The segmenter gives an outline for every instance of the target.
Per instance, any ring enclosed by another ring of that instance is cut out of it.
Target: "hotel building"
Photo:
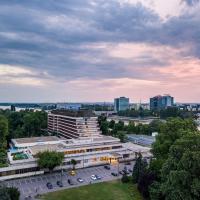
[[[58,136],[61,137],[68,139],[83,137],[93,137],[97,136],[101,134],[100,129],[98,125],[97,116],[96,118],[95,114],[90,111],[84,111],[86,110],[80,111],[60,110],[55,110],[48,114],[48,132],[51,133],[57,133]]]
[[[111,164],[115,165],[119,162],[123,162],[130,161],[135,159],[135,153],[141,152],[143,156],[147,158],[151,157],[150,149],[149,147],[145,147],[130,143],[121,143],[119,139],[109,136],[102,135],[100,130],[99,130],[96,117],[86,114],[77,113],[72,116],[63,115],[59,112],[54,112],[48,115],[49,123],[48,128],[54,131],[58,130],[58,135],[61,137],[53,136],[26,138],[13,139],[12,138],[8,152],[9,167],[0,168],[0,181],[10,179],[46,173],[47,169],[40,169],[37,164],[37,154],[46,150],[51,151],[64,152],[64,158],[62,166],[56,167],[55,170],[63,169],[67,171],[73,168],[70,161],[74,158],[77,162],[76,168],[83,168],[98,165]],[[72,119],[73,123],[73,131],[68,131],[68,127],[70,127],[72,123],[67,119]],[[53,129],[52,122],[56,121],[56,129]],[[78,130],[82,130],[82,132],[78,132]]]

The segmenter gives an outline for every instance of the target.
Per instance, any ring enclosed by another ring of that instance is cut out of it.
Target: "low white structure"
[[[52,151],[63,152],[65,156],[62,166],[57,167],[55,170],[64,169],[71,169],[71,159],[75,159],[77,162],[76,168],[81,168],[98,165],[111,164],[116,164],[119,162],[124,162],[129,161],[135,159],[135,152],[141,152],[143,156],[147,158],[151,157],[150,148],[137,145],[130,143],[121,143],[119,139],[109,136],[100,135],[96,137],[89,137],[73,139],[61,139],[54,136],[29,138],[13,139],[11,144],[11,148],[8,153],[8,157],[10,165],[10,167],[0,168],[0,180],[3,180],[16,178],[44,173],[45,169],[40,169],[37,165],[37,153],[42,152],[46,150]]]

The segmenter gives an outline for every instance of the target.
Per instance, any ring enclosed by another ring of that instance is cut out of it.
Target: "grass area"
[[[44,195],[43,195],[41,199],[46,200],[97,200],[142,200],[142,198],[140,194],[137,189],[136,185],[132,185],[131,183],[124,184],[126,183],[121,183],[121,181],[110,181],[112,182],[107,182],[94,184],[85,186],[80,186],[82,187],[68,189],[55,192],[48,193]]]

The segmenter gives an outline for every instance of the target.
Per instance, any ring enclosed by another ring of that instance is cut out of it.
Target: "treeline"
[[[180,118],[170,118],[160,127],[160,131],[156,138],[156,142],[152,146],[152,151],[153,157],[148,166],[145,160],[139,155],[136,160],[133,170],[132,178],[133,184],[137,184],[139,191],[141,192],[145,199],[160,200],[196,200],[200,199],[200,175],[199,171],[200,167],[200,133],[197,129],[197,127],[193,120],[189,119],[184,120]]]
[[[108,122],[106,117],[104,116],[100,116],[98,119],[99,124],[103,135],[109,135],[120,138],[123,143],[126,139],[126,134],[138,134],[151,135],[153,131],[154,132],[159,132],[161,127],[164,122],[163,122],[160,120],[154,120],[149,124],[141,124],[135,125],[135,123],[133,122],[131,122],[127,125],[124,124],[124,122],[120,121],[117,123],[116,124],[114,120],[112,120],[109,122]]]
[[[30,137],[35,136],[39,136],[46,133],[45,132],[45,131],[47,127],[47,113],[43,111],[40,111],[26,110],[18,112],[14,112],[9,110],[0,110],[0,115],[5,117],[8,124],[8,139],[13,138]]]
[[[37,111],[35,112],[31,110],[27,110],[18,112],[14,112],[9,110],[0,110],[0,167],[8,166],[7,165],[7,157],[6,152],[7,146],[11,138],[17,138],[28,137],[46,135],[47,133],[46,129],[47,127],[47,113],[43,111]]]
[[[191,111],[183,110],[178,109],[180,108],[174,107],[167,107],[169,108],[158,110],[145,110],[141,108],[138,110],[130,110],[122,111],[118,112],[119,117],[120,116],[133,117],[148,117],[152,116],[159,117],[162,119],[166,119],[170,117],[179,117],[183,119],[190,118],[191,118],[195,117],[195,113]]]

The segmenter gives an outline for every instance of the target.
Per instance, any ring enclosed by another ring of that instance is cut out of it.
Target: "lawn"
[[[73,188],[55,192],[48,193],[44,195],[43,195],[42,199],[45,200],[142,200],[142,198],[137,189],[136,186],[131,184],[132,183],[126,184],[124,184],[119,181],[111,181],[113,182],[108,182],[100,183],[84,186],[82,186],[77,188]]]

